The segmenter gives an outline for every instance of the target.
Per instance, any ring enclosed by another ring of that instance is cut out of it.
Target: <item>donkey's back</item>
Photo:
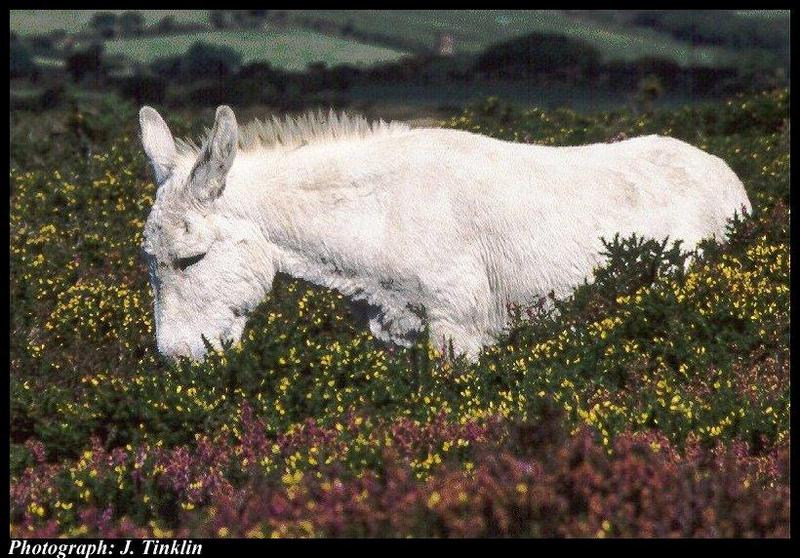
[[[434,343],[452,342],[455,351],[473,357],[505,327],[507,303],[530,304],[551,292],[562,298],[585,279],[599,261],[603,238],[634,233],[644,237],[681,239],[692,249],[701,238],[724,235],[726,220],[736,212],[751,210],[743,185],[723,161],[676,139],[649,136],[616,143],[571,147],[551,147],[510,143],[461,131],[366,123],[365,119],[320,115],[246,127],[241,134],[232,109],[219,106],[213,128],[201,147],[175,141],[162,117],[148,106],[139,111],[143,145],[153,168],[159,191],[145,227],[143,246],[153,285],[157,344],[164,355],[201,357],[205,352],[204,337],[217,346],[241,338],[249,312],[264,298],[278,271],[335,289],[364,305],[372,332],[380,339],[408,345],[427,320]]]
[[[732,170],[720,159],[677,139],[651,135],[609,144],[557,147],[517,144],[455,130],[420,129],[397,138],[384,138],[372,159],[390,161],[399,171],[384,187],[390,234],[382,248],[396,273],[394,283],[402,293],[395,310],[372,330],[386,335],[386,324],[414,322],[402,319],[404,303],[425,307],[433,335],[440,341],[452,337],[455,347],[473,355],[507,324],[507,302],[530,303],[552,291],[559,297],[567,296],[599,264],[603,238],[635,233],[643,237],[681,239],[690,250],[703,238],[724,236],[728,218],[751,209],[744,187]]]

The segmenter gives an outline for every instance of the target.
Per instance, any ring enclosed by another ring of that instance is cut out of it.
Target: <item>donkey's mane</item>
[[[337,113],[331,109],[327,114],[320,110],[314,112],[310,111],[297,116],[286,116],[282,119],[275,117],[265,121],[256,119],[240,128],[238,146],[242,152],[251,152],[259,149],[270,150],[277,148],[292,149],[313,143],[319,143],[339,140],[360,139],[372,136],[398,133],[410,130],[409,126],[402,122],[386,122],[382,120],[371,122],[361,115],[350,115],[343,112]],[[179,155],[184,156],[196,157],[205,139],[199,142],[191,138],[175,139]],[[211,130],[206,127],[203,135],[207,138]]]

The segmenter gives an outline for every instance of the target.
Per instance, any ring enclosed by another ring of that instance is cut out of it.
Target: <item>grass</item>
[[[331,66],[345,63],[362,66],[395,60],[405,55],[402,51],[359,43],[306,30],[275,30],[255,31],[249,30],[220,32],[214,31],[157,37],[119,39],[105,42],[106,51],[111,54],[123,54],[138,62],[149,63],[158,58],[182,55],[195,43],[201,41],[234,49],[242,55],[242,63],[267,61],[274,66],[290,70],[304,70],[310,62],[324,62]]]
[[[58,29],[62,29],[69,33],[78,33],[88,30],[88,25],[92,17],[98,10],[10,10],[10,29],[21,35],[33,35],[51,32]],[[208,21],[207,10],[138,10],[144,17],[146,25],[157,24],[164,16],[173,15],[177,23],[204,23]],[[121,14],[128,10],[101,10]]]
[[[633,60],[646,56],[657,56],[672,60],[683,66],[693,64],[714,66],[736,61],[734,53],[717,47],[691,47],[664,34],[643,29],[627,28],[583,20],[569,16],[558,10],[462,10],[419,10],[363,11],[352,13],[330,10],[292,11],[292,15],[326,20],[342,25],[351,20],[356,29],[416,39],[422,46],[431,47],[437,44],[439,33],[446,32],[452,34],[456,41],[456,52],[476,53],[495,43],[532,32],[560,34],[586,41],[598,49],[605,60]]]
[[[737,14],[741,17],[750,18],[777,19],[784,20],[788,20],[791,14],[791,10],[776,10],[737,10]]]
[[[440,33],[446,32],[455,36],[457,53],[476,53],[495,43],[532,32],[555,33],[586,41],[598,49],[605,60],[634,60],[648,55],[672,60],[683,66],[694,65],[713,66],[738,64],[741,52],[714,46],[693,46],[656,31],[622,26],[569,15],[560,10],[289,10],[290,20],[308,17],[333,23],[339,26],[352,22],[356,30],[414,41],[423,49],[436,47]],[[204,39],[235,46],[248,60],[265,59],[285,68],[302,69],[308,62],[321,60],[333,64],[346,62],[360,64],[391,60],[400,55],[395,50],[375,45],[369,46],[345,39],[328,38],[309,31],[270,32],[268,41],[260,34],[249,32],[209,32]],[[94,11],[88,10],[46,10],[11,10],[11,29],[23,35],[45,32],[60,28],[72,32],[84,31]],[[186,39],[175,36],[163,39],[109,41],[108,51],[126,54],[130,51],[137,60],[148,61],[159,55],[176,54],[187,50]],[[141,10],[148,25],[156,22],[166,15],[174,15],[179,22],[207,22],[207,10],[170,11],[166,10]],[[762,13],[758,11],[744,11],[741,17],[787,17],[786,12]],[[273,45],[274,37],[285,46]],[[119,14],[124,10],[110,10]]]

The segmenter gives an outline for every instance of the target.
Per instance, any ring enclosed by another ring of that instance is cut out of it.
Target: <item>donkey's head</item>
[[[234,175],[233,168],[238,146],[238,126],[232,110],[224,105],[217,109],[213,128],[198,154],[179,153],[171,133],[159,113],[150,107],[143,107],[139,113],[143,146],[153,168],[158,188],[155,202],[145,225],[143,247],[149,270],[155,303],[155,318],[157,345],[162,354],[173,357],[184,356],[199,359],[207,352],[203,338],[218,348],[224,340],[237,341],[241,336],[248,312],[259,302],[271,285],[275,272],[274,264],[267,255],[264,237],[246,214],[247,201],[227,187]]]

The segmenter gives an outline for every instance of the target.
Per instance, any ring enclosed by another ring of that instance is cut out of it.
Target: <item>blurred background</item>
[[[434,119],[452,116],[470,102],[493,97],[525,107],[568,108],[582,113],[621,108],[640,112],[662,107],[711,102],[735,94],[784,86],[790,78],[790,11],[576,10],[391,11],[233,10],[142,11],[11,10],[11,110],[44,111],[77,101],[121,98],[185,112],[206,111],[223,102],[253,116],[325,106],[351,110],[386,119]]]

